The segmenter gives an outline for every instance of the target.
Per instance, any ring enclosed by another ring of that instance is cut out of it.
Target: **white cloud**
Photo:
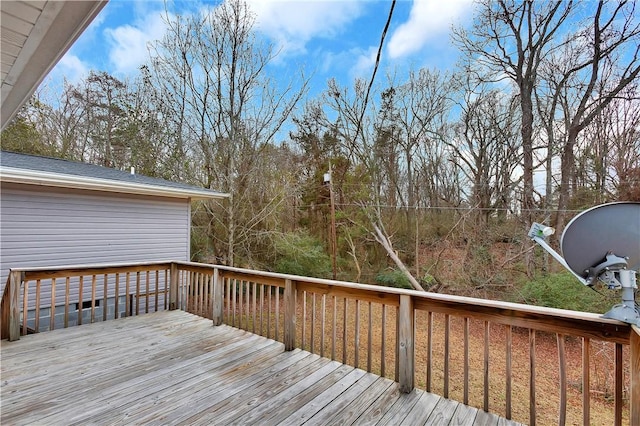
[[[53,75],[50,77],[53,79],[57,79],[62,80],[63,77],[66,81],[72,84],[77,84],[89,74],[90,66],[84,62],[77,56],[67,52],[59,61],[54,71],[57,76]]]
[[[359,17],[363,10],[363,1],[338,1],[316,0],[297,1],[289,0],[248,0],[250,8],[256,14],[257,22],[257,28],[272,39],[285,55],[306,53],[306,43],[316,37],[331,38],[341,33],[347,25]]]
[[[375,64],[378,48],[373,46],[364,51],[360,52],[353,67],[351,67],[349,75],[353,78],[352,79],[365,77],[369,79]]]
[[[390,38],[388,45],[388,51],[391,58],[396,59],[419,51],[428,41],[447,33],[453,23],[466,14],[471,13],[471,0],[414,0],[408,21],[398,27]]]
[[[105,34],[110,45],[109,54],[109,59],[117,73],[130,74],[134,72],[144,63],[148,60],[148,51],[147,46],[148,42],[160,39],[164,36],[166,29],[166,25],[162,17],[160,12],[150,12],[142,19],[136,20],[134,24],[105,29]]]

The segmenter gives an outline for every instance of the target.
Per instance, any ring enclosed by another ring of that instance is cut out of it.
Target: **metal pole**
[[[332,259],[333,279],[336,280],[337,278],[337,266],[336,262],[337,252],[337,240],[336,231],[335,210],[335,206],[332,173],[332,169],[331,162],[329,162],[329,183],[330,197],[331,219],[332,253]]]

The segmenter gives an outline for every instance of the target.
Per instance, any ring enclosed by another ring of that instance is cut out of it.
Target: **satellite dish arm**
[[[551,235],[556,231],[553,228],[534,222],[531,227],[528,236],[537,243],[550,254],[564,267],[585,286],[590,286],[593,282],[589,282],[584,278],[574,272],[569,266],[563,257],[558,253],[546,242],[545,237]]]

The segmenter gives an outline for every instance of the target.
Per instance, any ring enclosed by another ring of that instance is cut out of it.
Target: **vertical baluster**
[[[367,338],[368,342],[367,347],[367,371],[371,373],[372,363],[372,328],[373,330],[372,321],[372,306],[371,302],[368,302],[368,334]]]
[[[198,296],[198,284],[201,273],[193,271],[194,272],[190,272],[189,289],[189,310],[191,313],[198,314],[199,303]]]
[[[396,318],[396,327],[395,331],[396,331],[395,353],[395,369],[394,374],[395,372],[394,380],[399,383],[400,380],[400,366],[399,361],[400,357],[400,353],[399,349],[400,341],[397,336],[399,332],[400,328],[400,308],[399,306],[395,308]]]
[[[280,312],[279,306],[280,296],[280,288],[281,287],[277,286],[275,288],[276,292],[275,307],[276,311],[275,322],[275,340],[279,340],[279,334]]]
[[[267,337],[271,339],[271,333],[272,311],[272,295],[273,287],[270,285],[267,286],[268,290],[268,297],[267,328]]]
[[[146,270],[148,271],[145,271],[145,314],[149,314],[149,305],[150,285],[150,271]]]
[[[229,279],[225,279],[226,293],[225,297],[226,297],[225,317],[225,321],[232,324],[231,305],[232,305],[231,300],[231,292],[232,294],[231,286],[232,278],[227,278]]]
[[[344,300],[343,313],[343,359],[342,363],[347,365],[347,338],[348,334],[347,329],[348,304],[348,300],[345,296]]]
[[[50,316],[50,320],[49,329],[54,331],[55,327],[55,304],[56,282],[56,278],[52,278],[51,281],[51,297]]]
[[[529,379],[530,387],[530,400],[529,415],[530,417],[529,422],[530,426],[535,426],[536,422],[536,406],[535,371],[536,358],[535,355],[535,346],[536,334],[535,330],[531,329],[529,331],[529,347],[530,357],[529,361],[530,367],[530,375]]]
[[[252,318],[252,331],[255,335],[256,334],[257,326],[256,328],[257,316],[257,299],[258,295],[257,288],[257,282],[253,282],[252,290],[253,296]]]
[[[189,311],[186,308],[186,293],[187,279],[188,271],[184,270],[178,270],[178,283],[176,293],[176,309],[180,309],[185,311]]]
[[[204,273],[198,273],[198,302],[199,300],[198,315],[206,318],[205,306],[204,302],[205,302],[204,296],[205,286],[205,282],[206,278]]]
[[[332,323],[332,331],[331,354],[331,359],[335,361],[336,357],[336,350],[337,328],[337,297],[333,296],[332,300],[333,304]]]
[[[131,310],[129,294],[130,294],[130,272],[126,272],[125,283],[125,317],[126,317],[130,316]]]
[[[208,319],[211,319],[211,313],[209,299],[210,301],[210,291],[209,291],[211,280],[211,276],[207,273],[202,273],[203,279],[202,307],[202,316]]]
[[[203,317],[208,318],[209,316],[207,307],[208,303],[208,287],[209,277],[204,271],[201,275],[201,282],[202,280],[201,288],[202,288],[200,296],[201,303],[200,301],[201,306],[200,311],[201,311],[200,315]]]
[[[432,353],[433,345],[432,341],[433,333],[433,314],[430,310],[427,314],[427,361],[426,384],[426,391],[431,393],[432,373]]]
[[[181,293],[183,310],[189,312],[193,311],[193,298],[191,294],[193,291],[193,271],[184,271],[183,276],[182,292]]]
[[[506,327],[506,388],[505,390],[506,394],[505,417],[510,420],[512,415],[512,408],[511,404],[512,394],[512,328],[509,324]]]
[[[307,312],[307,292],[303,290],[303,304],[302,325],[302,349],[304,349],[306,344],[306,334]]]
[[[200,272],[200,282],[198,285],[198,289],[201,293],[197,296],[200,300],[200,316],[206,318],[208,317],[207,312],[207,281],[208,277],[204,272]]]
[[[326,296],[324,293],[322,296],[322,301],[321,322],[321,354],[320,352],[321,357],[325,357],[325,334],[326,304]]]
[[[25,280],[24,281],[23,304],[22,310],[23,316],[22,332],[21,335],[27,335],[28,331],[28,295],[29,281]]]
[[[450,314],[445,314],[444,337],[444,389],[443,396],[447,399],[449,396],[449,370],[450,348]]]
[[[223,324],[224,286],[224,278],[221,276],[219,268],[215,267],[214,266],[211,278],[211,307],[210,311],[212,316],[213,325],[218,326]]]
[[[590,426],[590,338],[582,338],[582,382],[583,404],[583,426]]]
[[[359,363],[360,341],[360,300],[356,300],[355,319],[354,344],[355,348],[354,361],[354,366],[359,369]]]
[[[311,336],[310,351],[311,353],[315,353],[315,340],[316,318],[316,293],[312,293],[312,301],[311,324]]]
[[[180,297],[181,301],[180,304],[182,309],[190,313],[191,306],[190,308],[191,299],[189,295],[191,291],[191,272],[186,270],[182,272],[182,277],[180,291]]]
[[[490,354],[489,350],[490,340],[490,324],[488,321],[484,321],[484,381],[484,387],[483,391],[484,395],[483,407],[485,412],[489,412],[489,387],[490,379],[489,375],[490,363]]]
[[[264,292],[265,286],[264,284],[260,284],[260,315],[259,313],[260,321],[260,332],[259,334],[264,336],[264,324],[263,320],[264,306]]]
[[[164,270],[164,288],[163,292],[164,304],[164,310],[168,310],[168,293],[169,287],[168,282],[168,278],[170,274],[170,269],[168,270]]]
[[[65,298],[64,319],[64,327],[67,328],[68,326],[69,307],[70,299],[70,278],[68,275],[65,279]]]
[[[77,313],[78,317],[77,320],[77,325],[82,325],[83,306],[84,298],[84,290],[83,286],[84,282],[84,276],[79,276],[78,302],[78,306]]]
[[[246,280],[245,285],[246,314],[245,319],[245,329],[248,331],[250,327],[249,323],[251,316],[250,310],[251,306],[251,296],[250,292],[251,286],[251,282]]]
[[[41,280],[39,279],[37,280],[36,281],[36,295],[35,316],[35,322],[34,329],[35,327],[35,332],[39,332],[40,315],[40,308],[41,286]]]
[[[104,273],[103,282],[103,321],[107,321],[107,317],[108,289],[108,275]]]
[[[623,356],[623,345],[620,343],[615,343],[615,385],[614,396],[615,404],[614,402],[615,417],[614,421],[616,426],[622,425],[623,396],[623,371],[624,367]]]
[[[236,321],[237,317],[236,313],[237,295],[237,280],[233,278],[232,291],[232,324],[235,328],[237,326]]]
[[[159,270],[155,270],[155,282],[154,284],[155,288],[154,295],[155,297],[154,301],[154,305],[155,307],[154,312],[158,312],[159,298]]]
[[[239,288],[238,292],[239,296],[238,306],[239,310],[239,328],[243,328],[243,319],[245,319],[245,312],[244,305],[245,281],[243,280],[239,280],[238,285],[239,283]]]
[[[119,300],[120,290],[119,285],[120,277],[120,273],[116,273],[115,276],[115,287],[114,308],[114,319],[118,319],[119,317]]]
[[[463,321],[464,349],[464,355],[463,378],[464,387],[463,396],[463,402],[465,405],[469,405],[469,318],[465,317]]]
[[[140,271],[136,271],[136,291],[135,312],[135,316],[139,315],[140,300],[141,284],[141,280]]]
[[[382,303],[381,312],[381,371],[380,375],[385,378],[386,370],[386,305]]]
[[[244,280],[236,280],[237,290],[237,295],[238,299],[237,303],[238,319],[238,327],[242,329],[244,310]]]
[[[191,285],[190,282],[190,271],[184,270],[179,272],[180,273],[179,298],[180,300],[178,308],[190,313],[190,309],[189,302],[190,304],[189,295]]]
[[[91,293],[91,323],[95,323],[95,314],[96,300],[96,296],[97,278],[95,274],[92,276]]]
[[[185,298],[188,310],[188,312],[198,315],[199,305],[199,292],[198,288],[200,277],[200,272],[192,271],[188,271],[188,277],[185,289],[186,294]]]
[[[559,419],[558,424],[563,426],[566,422],[567,384],[566,369],[565,344],[565,339],[564,335],[556,334],[558,349],[560,391],[559,414]]]

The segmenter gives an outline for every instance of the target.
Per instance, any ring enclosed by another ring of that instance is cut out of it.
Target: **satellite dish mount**
[[[640,202],[623,202],[600,205],[585,211],[576,216],[566,227],[561,239],[561,247],[564,258],[546,243],[545,237],[554,234],[554,229],[538,223],[533,224],[527,235],[548,252],[583,284],[590,287],[598,280],[604,283],[609,289],[621,289],[622,302],[603,315],[604,318],[614,319],[640,326],[640,308],[635,301],[635,290],[637,290],[636,271],[640,270]]]

